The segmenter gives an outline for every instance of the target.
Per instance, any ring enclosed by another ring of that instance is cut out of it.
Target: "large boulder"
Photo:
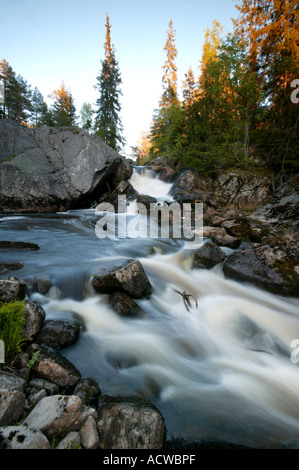
[[[28,347],[28,351],[32,356],[39,351],[38,356],[33,366],[35,373],[39,376],[67,389],[74,388],[75,386],[81,378],[80,372],[75,367],[68,359],[60,354],[58,350],[44,345],[40,345],[33,343]]]
[[[299,248],[298,243],[290,241],[279,241],[273,246],[269,245],[255,244],[244,242],[240,245],[239,249],[226,258],[223,268],[225,276],[232,279],[249,283],[273,293],[281,295],[299,296]]]
[[[96,291],[103,294],[111,294],[115,292],[122,291],[124,292],[133,298],[140,299],[144,297],[148,297],[152,292],[152,287],[140,261],[131,258],[120,265],[101,268],[93,277],[93,285]]]
[[[107,145],[97,136],[89,134],[83,130],[76,128],[55,128],[45,127],[33,129],[29,129],[9,120],[0,120],[0,211],[18,211],[45,212],[69,210],[75,207],[90,207],[108,188],[112,190],[115,184],[119,183],[120,178],[130,176],[129,164],[124,162],[122,157]]]
[[[145,400],[133,397],[114,397],[102,396],[99,401],[99,416],[98,427],[101,449],[162,449],[166,434],[166,430],[163,417],[154,405]]]

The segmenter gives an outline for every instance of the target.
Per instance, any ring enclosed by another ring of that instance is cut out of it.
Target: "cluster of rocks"
[[[150,162],[150,168],[159,172],[164,181],[173,181],[172,196],[180,203],[204,203],[204,224],[203,237],[209,240],[194,255],[193,268],[210,269],[219,263],[223,262],[223,271],[226,277],[235,280],[249,283],[273,293],[283,295],[298,296],[299,288],[299,219],[299,182],[298,175],[290,178],[283,183],[276,184],[274,176],[264,169],[256,171],[228,172],[221,174],[214,180],[191,170],[178,173],[162,156]],[[223,251],[223,247],[235,250],[229,254]]]
[[[0,372],[0,449],[97,449],[158,449],[163,447],[167,435],[163,417],[154,405],[146,400],[138,397],[113,397],[102,395],[99,385],[91,378],[82,378],[80,373],[72,363],[63,355],[61,350],[75,343],[79,337],[82,326],[78,320],[46,320],[43,308],[36,303],[25,299],[26,286],[23,281],[13,278],[0,280],[0,301],[23,300],[25,304],[25,318],[24,335],[26,342],[23,352],[13,357]],[[115,267],[110,274],[104,273],[102,283],[100,273],[94,276],[94,284],[100,291],[111,292],[111,304],[116,306],[116,311],[127,314],[131,309],[140,316],[142,312],[127,293],[136,298],[150,294],[151,286],[138,260],[129,260],[121,267]],[[134,291],[132,282],[137,272],[140,280],[138,288]]]

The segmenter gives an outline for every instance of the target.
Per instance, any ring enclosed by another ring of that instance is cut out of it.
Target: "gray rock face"
[[[145,313],[139,306],[136,302],[123,292],[115,292],[109,296],[109,303],[118,314],[122,316],[135,317],[143,318],[145,315]]]
[[[133,298],[139,299],[148,296],[152,293],[152,287],[143,269],[143,267],[139,260],[130,259],[119,266],[104,268],[94,275],[93,280],[93,286],[99,293],[110,294],[121,290]]]
[[[132,397],[111,397],[103,396],[99,401],[99,415],[98,428],[100,440],[100,448],[105,449],[159,449],[163,447],[166,431],[163,418],[159,411],[149,402]]]
[[[92,202],[97,200],[107,189],[106,184],[118,179],[129,174],[128,165],[123,163],[122,157],[109,147],[98,137],[76,128],[53,128],[45,127],[34,129],[27,129],[9,120],[0,120],[0,153],[2,161],[0,165],[0,209],[7,211],[23,211],[46,212],[67,210],[76,207],[89,207]]]

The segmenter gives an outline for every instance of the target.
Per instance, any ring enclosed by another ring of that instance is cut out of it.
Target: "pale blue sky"
[[[47,96],[55,89],[60,87],[62,80],[72,93],[78,114],[84,100],[95,104],[98,95],[94,88],[104,54],[106,11],[109,15],[111,26],[111,38],[116,50],[116,54],[122,78],[122,121],[128,146],[135,145],[142,131],[147,131],[150,125],[154,110],[157,106],[161,93],[162,66],[165,60],[164,44],[166,40],[168,24],[171,18],[176,32],[177,61],[179,85],[179,90],[185,75],[191,65],[197,77],[205,30],[212,25],[214,19],[219,20],[227,32],[233,29],[231,18],[238,17],[235,0],[153,0],[149,1],[125,0],[0,0],[0,22],[1,28],[0,59],[5,58],[17,73],[22,75],[33,88],[37,86],[49,103]]]

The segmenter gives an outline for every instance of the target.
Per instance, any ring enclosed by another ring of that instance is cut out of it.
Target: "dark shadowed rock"
[[[79,397],[82,401],[84,405],[89,406],[93,405],[97,403],[99,396],[100,398],[101,392],[100,387],[96,381],[90,378],[87,378],[80,380],[77,384],[73,394]]]
[[[0,426],[8,426],[14,424],[19,420],[23,413],[25,406],[25,395],[20,391],[0,390]]]
[[[113,181],[130,174],[127,163],[123,163],[122,157],[108,146],[97,136],[89,134],[83,130],[76,128],[56,128],[44,127],[33,129],[25,128],[10,120],[0,120],[0,155],[2,161],[0,165],[0,209],[7,211],[15,211],[48,212],[66,210],[76,207],[88,207],[102,195],[107,189],[107,185],[114,186]],[[118,170],[120,164],[122,168]]]
[[[56,320],[46,320],[43,324],[36,339],[36,343],[46,345],[56,349],[60,349],[68,347],[76,343],[79,337],[81,328],[81,324],[74,320],[70,321],[58,319]]]
[[[110,294],[118,291],[122,291],[132,297],[138,299],[149,296],[152,292],[152,288],[148,278],[144,271],[143,267],[139,260],[130,259],[119,266],[103,268],[96,274],[93,277],[93,285],[97,292],[105,294]]]
[[[8,263],[10,262],[6,263],[0,263],[0,273],[3,274],[4,274],[11,271],[15,271],[20,269],[25,266],[21,263],[15,262]]]
[[[0,241],[0,249],[11,250],[39,250],[40,248],[37,244],[26,242],[11,241],[7,241],[3,240],[4,241]]]
[[[224,264],[223,270],[225,275],[229,278],[239,281],[247,282],[264,289],[270,292],[282,295],[288,295],[299,296],[299,250],[298,243],[289,241],[283,241],[273,246],[248,243],[244,242],[240,245],[239,249],[228,257]]]
[[[0,302],[10,302],[16,300],[24,300],[26,292],[26,284],[24,281],[11,277],[7,278],[9,279],[0,279]]]
[[[31,301],[26,301],[25,306],[25,314],[26,322],[24,334],[25,338],[29,341],[33,341],[36,336],[40,330],[42,324],[44,320],[46,315],[44,309],[39,305],[35,302]]]
[[[122,316],[133,317],[137,317],[141,318],[145,316],[145,313],[133,299],[126,294],[122,292],[115,292],[109,296],[109,303],[118,314]]]
[[[102,396],[99,400],[99,415],[98,428],[100,440],[100,448],[105,449],[162,449],[166,434],[166,430],[163,418],[161,414],[154,405],[145,400],[134,397],[114,397]]]
[[[226,255],[214,242],[208,241],[200,248],[195,252],[194,257],[193,264],[193,268],[197,268],[210,269],[225,259]]]

